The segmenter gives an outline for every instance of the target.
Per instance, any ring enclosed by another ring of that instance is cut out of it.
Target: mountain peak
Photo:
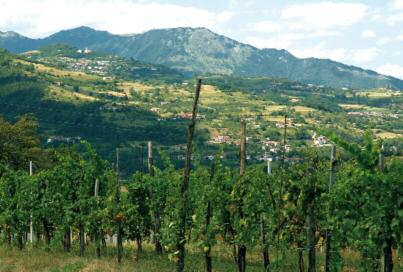
[[[62,33],[63,34],[67,33],[80,34],[92,34],[102,32],[108,33],[105,31],[99,31],[87,26],[80,26],[75,28],[65,30],[61,30],[61,31],[54,33],[56,34],[50,35],[53,36],[58,35]]]
[[[0,31],[0,38],[11,38],[22,37],[19,33],[12,31],[6,31],[4,32]]]

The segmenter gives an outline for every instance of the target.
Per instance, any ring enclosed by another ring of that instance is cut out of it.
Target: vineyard
[[[127,181],[122,179],[119,169],[120,149],[116,148],[116,161],[112,163],[103,160],[89,143],[84,141],[72,147],[42,148],[36,131],[38,125],[32,117],[23,117],[13,125],[0,118],[0,238],[5,247],[15,247],[21,250],[32,244],[49,251],[61,249],[67,253],[77,250],[78,256],[88,256],[89,250],[95,259],[113,255],[118,265],[124,265],[130,251],[138,258],[153,246],[156,261],[174,263],[177,271],[188,271],[189,259],[199,264],[198,271],[224,271],[214,255],[226,250],[232,264],[226,271],[247,271],[251,262],[254,271],[355,271],[345,252],[356,253],[359,271],[398,271],[403,267],[399,255],[403,247],[403,161],[398,157],[384,157],[382,142],[374,140],[370,131],[364,135],[363,145],[347,142],[334,131],[317,130],[331,140],[331,145],[322,148],[306,147],[298,160],[287,160],[286,146],[287,136],[287,121],[282,131],[283,139],[282,155],[278,163],[269,168],[264,164],[248,164],[247,157],[248,124],[244,120],[240,122],[239,167],[224,166],[222,153],[218,152],[209,166],[203,165],[193,145],[201,81],[199,80],[189,127],[184,169],[177,169],[164,152],[148,142],[148,170],[135,172]],[[156,152],[161,160],[162,167],[157,167],[153,159]],[[290,253],[296,266],[288,267]],[[252,256],[259,256],[259,261],[247,259]]]

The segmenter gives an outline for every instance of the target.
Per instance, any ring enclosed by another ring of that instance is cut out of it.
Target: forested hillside
[[[124,106],[119,102],[125,100],[124,95],[113,96],[106,92],[118,89],[112,80],[104,81],[102,77],[88,76],[78,73],[64,73],[59,70],[54,70],[23,61],[3,51],[0,55],[0,113],[9,120],[16,120],[20,117],[27,114],[37,119],[40,123],[41,141],[45,143],[53,138],[61,144],[79,139],[85,139],[92,142],[104,156],[108,157],[108,153],[121,143],[150,139],[167,144],[182,143],[185,138],[182,133],[187,130],[176,122],[159,122],[157,115],[146,108],[134,105]],[[99,98],[87,93],[89,89],[97,90]],[[130,119],[130,123],[123,121]]]

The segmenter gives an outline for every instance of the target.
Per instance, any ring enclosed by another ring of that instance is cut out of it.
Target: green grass
[[[49,250],[37,245],[33,247],[28,245],[21,251],[14,247],[10,247],[5,245],[0,246],[0,272],[40,271],[59,272],[88,271],[123,271],[156,272],[175,271],[176,268],[175,263],[169,260],[167,255],[161,256],[155,255],[152,244],[145,244],[143,252],[138,255],[137,250],[133,245],[125,245],[124,258],[122,263],[118,264],[115,257],[116,250],[110,245],[102,251],[102,256],[99,260],[95,256],[95,251],[92,245],[86,247],[85,257],[78,257],[78,247],[74,244],[72,252],[68,253],[64,252],[61,248],[54,247]],[[279,251],[273,250],[270,255],[271,265],[271,271],[298,271],[297,260],[297,250],[288,248],[287,250]],[[222,244],[214,247],[212,252],[213,260],[213,271],[235,271],[237,270],[232,257],[232,248]],[[186,271],[193,272],[204,271],[204,263],[203,254],[200,249],[192,245],[188,245],[188,250],[186,260]],[[359,271],[359,253],[347,250],[342,252],[344,267],[342,271]],[[248,250],[247,259],[247,270],[252,272],[263,271],[260,258],[260,252],[256,249]],[[317,271],[323,271],[323,252],[317,251]],[[307,265],[307,257],[305,254],[305,265]],[[399,264],[396,264],[397,271],[399,271]]]

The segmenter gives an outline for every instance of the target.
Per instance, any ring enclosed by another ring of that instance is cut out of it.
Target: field
[[[0,247],[0,272],[46,271],[52,272],[99,271],[127,271],[150,272],[168,272],[176,270],[175,263],[169,260],[167,255],[161,256],[154,254],[152,245],[144,244],[142,253],[138,254],[135,246],[126,245],[125,250],[125,259],[119,265],[114,257],[115,251],[114,247],[107,247],[105,255],[98,259],[94,257],[95,251],[93,247],[88,247],[84,257],[78,257],[78,249],[76,246],[71,253],[66,253],[59,249],[52,248],[49,252],[40,246],[29,246],[21,251],[15,248],[11,248],[4,245]],[[272,266],[271,271],[297,271],[297,258],[296,250],[289,250],[283,253],[274,251],[270,255]],[[213,252],[213,267],[213,271],[220,271],[224,272],[237,270],[236,269],[230,248],[222,246],[218,246]],[[188,256],[186,263],[187,271],[204,271],[203,257],[201,251],[190,244]],[[359,255],[351,251],[344,251],[342,254],[344,262],[344,267],[342,271],[348,272],[359,271],[358,263]],[[263,271],[260,261],[260,254],[255,250],[250,252],[247,257],[248,259],[247,270],[253,272]],[[318,271],[323,271],[323,253],[318,249]],[[397,265],[397,272],[403,265],[403,259]],[[276,256],[279,256],[279,263],[276,262]]]

